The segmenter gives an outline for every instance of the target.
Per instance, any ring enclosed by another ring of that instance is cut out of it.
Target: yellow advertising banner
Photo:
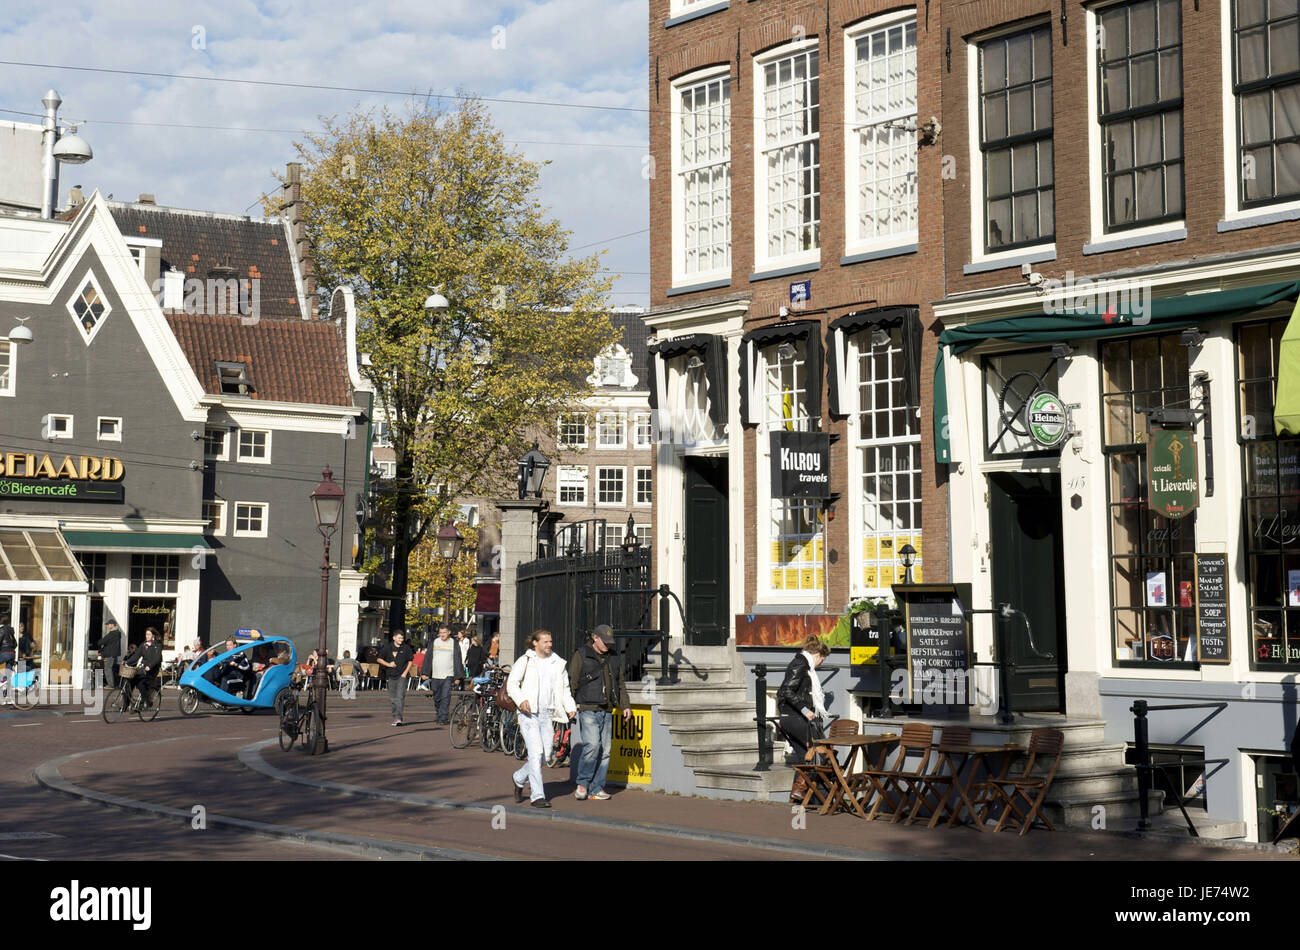
[[[651,780],[652,736],[650,707],[633,705],[631,718],[625,721],[618,710],[613,715],[610,760],[606,779],[613,783],[648,785]]]
[[[870,561],[876,560],[878,556],[877,553],[877,542],[875,537],[868,537],[863,539],[864,559]]]

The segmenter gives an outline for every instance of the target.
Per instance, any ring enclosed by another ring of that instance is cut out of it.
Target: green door
[[[727,469],[726,459],[685,457],[685,594],[683,598],[688,626],[686,643],[696,645],[725,645],[729,639]]]
[[[995,473],[988,476],[990,517],[993,606],[1006,602],[1027,615],[1038,652],[1052,654],[1052,660],[1037,657],[1031,649],[1023,621],[1014,616],[1007,624],[1009,653],[1014,666],[1010,689],[1013,710],[1063,712],[1066,658],[1060,477],[1053,473]]]

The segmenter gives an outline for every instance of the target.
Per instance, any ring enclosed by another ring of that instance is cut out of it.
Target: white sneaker
[[[590,794],[588,797],[592,800],[604,801],[611,799],[611,796],[603,790],[596,793]]]
[[[580,786],[575,791],[575,798],[578,800],[584,800],[588,798],[588,793],[586,789]]]
[[[416,691],[430,691],[430,688],[427,682],[421,682],[417,687]]]

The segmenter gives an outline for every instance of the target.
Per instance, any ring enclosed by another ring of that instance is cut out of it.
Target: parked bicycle
[[[314,748],[318,741],[323,719],[315,703],[315,690],[308,684],[302,691],[306,698],[302,700],[296,692],[280,698],[279,743],[282,750],[287,751],[291,749],[295,741],[301,738],[301,744],[308,749]]]

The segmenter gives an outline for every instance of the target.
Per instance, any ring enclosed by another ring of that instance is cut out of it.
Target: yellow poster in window
[[[919,533],[912,536],[911,543],[915,550],[917,559],[920,559],[922,555],[922,537]]]
[[[815,569],[815,587],[820,590],[824,585],[824,571],[820,568]]]
[[[869,589],[874,589],[878,587],[878,573],[876,565],[869,565],[864,567],[864,573],[863,577],[865,587]]]
[[[874,537],[867,537],[863,539],[863,556],[865,560],[873,561],[878,559],[877,548],[877,539]]]
[[[890,537],[883,537],[879,539],[879,560],[892,560],[895,556],[894,538]]]
[[[800,570],[800,589],[812,589],[817,586],[816,581],[816,571],[811,568],[805,568]]]
[[[799,583],[800,571],[796,568],[787,568],[785,571],[785,589],[790,590],[795,590],[799,589]]]
[[[914,566],[912,571],[913,575],[913,581],[918,584],[923,582],[922,567],[919,563]]]
[[[895,583],[895,568],[891,565],[882,565],[880,568],[880,587],[887,588]]]
[[[771,558],[774,564],[785,560],[784,551],[784,544],[778,540],[771,542]]]
[[[773,589],[783,589],[783,572],[780,568],[771,570],[771,585]]]

